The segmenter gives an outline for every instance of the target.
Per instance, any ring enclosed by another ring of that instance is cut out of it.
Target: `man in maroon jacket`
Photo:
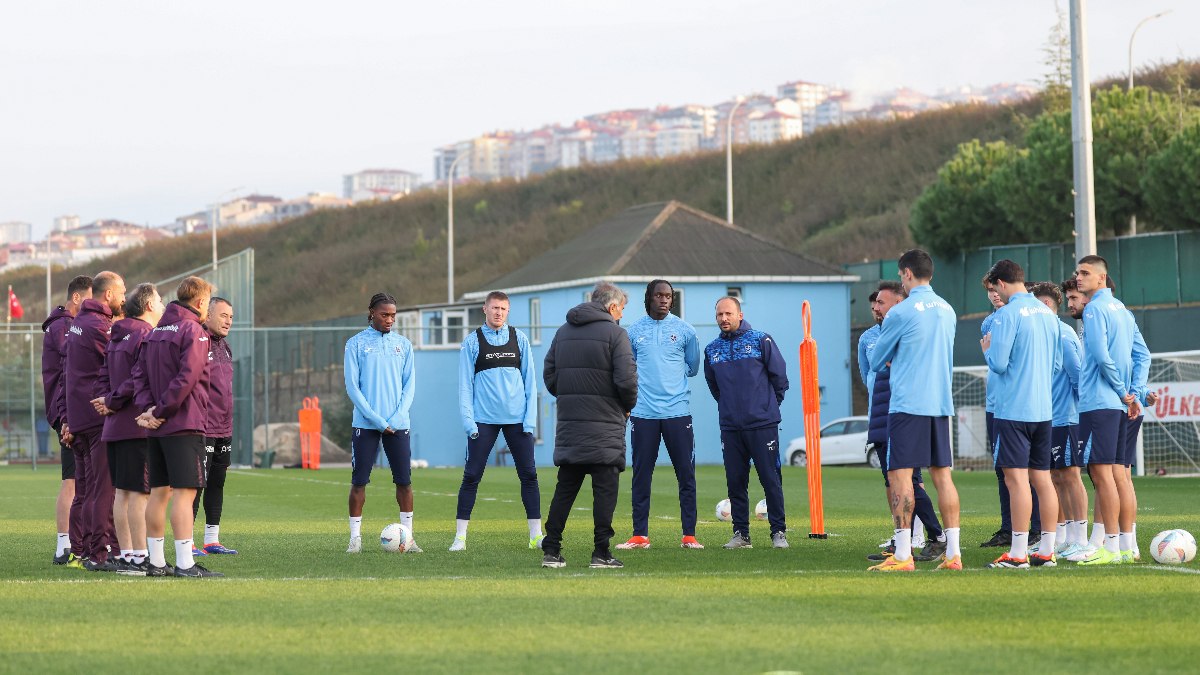
[[[161,320],[143,343],[134,377],[135,403],[142,412],[137,422],[148,429],[147,464],[151,492],[146,511],[149,563],[146,576],[214,577],[223,575],[195,564],[192,553],[193,503],[198,488],[204,487],[206,476],[205,429],[208,411],[207,363],[210,339],[203,326],[212,292],[212,285],[197,276],[184,278],[177,290],[177,299],[168,305]],[[171,523],[175,539],[176,562],[173,571],[167,567],[164,554],[165,522],[168,502],[172,496]]]
[[[69,384],[65,386],[66,417],[75,457],[77,499],[83,494],[80,513],[82,530],[82,542],[72,542],[73,553],[84,559],[84,568],[90,571],[113,572],[117,567],[108,560],[109,548],[117,544],[112,514],[113,488],[108,466],[107,451],[101,437],[104,419],[91,402],[97,393],[100,371],[103,365],[114,313],[119,312],[124,302],[125,287],[123,279],[116,273],[105,271],[93,277],[91,298],[83,300],[80,310],[67,334],[64,378]]]
[[[56,506],[57,546],[53,563],[57,565],[69,564],[82,568],[82,562],[71,551],[71,540],[81,541],[80,519],[70,520],[76,493],[74,453],[70,449],[69,429],[65,428],[65,395],[63,373],[65,361],[66,335],[83,300],[91,297],[92,278],[88,276],[76,276],[68,285],[66,303],[54,309],[42,325],[43,331],[42,373],[46,419],[59,436],[61,469],[62,480]]]
[[[236,550],[224,547],[219,540],[219,528],[223,505],[223,488],[230,463],[233,427],[233,355],[227,339],[232,326],[233,310],[231,302],[224,298],[214,296],[210,302],[205,326],[210,338],[208,361],[208,379],[209,407],[205,432],[208,467],[206,486],[199,491],[193,504],[193,521],[197,514],[202,497],[206,516],[203,549],[204,554],[237,554]]]
[[[153,284],[142,283],[133,290],[125,304],[125,318],[114,323],[98,388],[102,395],[92,401],[97,411],[106,416],[101,439],[106,444],[111,478],[116,492],[113,508],[113,518],[121,554],[114,560],[118,574],[144,576],[147,564],[145,510],[150,489],[146,465],[146,429],[137,424],[136,417],[141,412],[132,402],[134,390],[132,375],[142,343],[158,322],[164,311],[161,298]]]

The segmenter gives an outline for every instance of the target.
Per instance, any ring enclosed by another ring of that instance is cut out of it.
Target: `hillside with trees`
[[[913,243],[909,227],[914,204],[945,165],[960,156],[963,143],[985,149],[998,142],[1022,148],[1045,107],[1041,96],[1014,106],[966,105],[892,121],[867,121],[822,129],[802,139],[768,146],[738,146],[734,152],[735,222],[790,248],[837,264],[891,256]],[[446,293],[446,191],[421,191],[395,202],[324,211],[274,225],[220,231],[222,255],[253,247],[256,251],[256,319],[262,325],[294,324],[359,313],[370,294],[386,288],[406,305],[445,301]],[[456,292],[476,290],[533,257],[559,245],[615,213],[636,204],[676,199],[723,218],[725,211],[725,154],[717,152],[663,160],[631,161],[557,171],[531,179],[456,186]],[[165,278],[205,264],[211,257],[209,236],[200,234],[150,244],[83,266],[53,272],[56,296],[72,275],[110,269],[123,273],[129,283]],[[44,316],[44,269],[27,268],[2,276],[0,284],[12,283],[30,318]],[[1139,81],[1170,98],[1175,81],[1165,67],[1138,74]],[[1200,64],[1187,63],[1184,82],[1189,91],[1200,83]],[[1192,161],[1183,148],[1173,155],[1178,162]]]

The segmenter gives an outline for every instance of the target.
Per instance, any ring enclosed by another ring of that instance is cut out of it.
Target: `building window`
[[[421,312],[421,347],[430,348],[445,348],[458,346],[464,338],[468,319],[468,308],[458,309],[426,310]]]
[[[744,300],[742,292],[742,287],[738,286],[731,286],[726,288],[726,295],[730,297],[736,298],[740,302]]]
[[[532,344],[540,344],[542,337],[541,322],[540,297],[529,298],[529,331],[530,339]],[[540,430],[539,432],[539,440],[540,438]]]
[[[420,316],[419,312],[403,312],[398,314],[396,323],[398,332],[402,335],[407,338],[415,345],[420,344]]]

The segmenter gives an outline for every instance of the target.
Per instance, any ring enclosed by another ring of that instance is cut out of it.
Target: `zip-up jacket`
[[[869,355],[876,345],[880,332],[880,324],[874,324],[860,335],[857,349],[858,357],[858,365],[860,377],[868,392],[868,415],[870,415],[874,390],[876,375],[870,368]]]
[[[135,401],[140,413],[154,407],[153,416],[166,421],[157,429],[147,431],[149,437],[204,434],[208,412],[207,362],[209,347],[209,337],[196,310],[177,301],[172,301],[166,309],[159,323],[144,340],[139,353],[138,366],[134,371]]]
[[[216,336],[209,332],[209,346],[207,368],[209,402],[205,433],[209,438],[224,438],[231,437],[233,432],[233,382],[234,368],[232,351],[226,338]]]
[[[44,332],[42,352],[42,374],[46,420],[57,430],[65,414],[65,395],[63,375],[65,363],[66,335],[73,321],[73,316],[62,306],[57,306],[41,325]]]
[[[1078,391],[1079,377],[1082,354],[1082,347],[1074,328],[1059,319],[1059,337],[1063,352],[1063,368],[1055,375],[1052,388],[1053,404],[1053,427],[1076,425],[1079,421],[1078,406]]]
[[[396,332],[382,333],[371,326],[350,338],[346,343],[344,363],[344,374],[347,393],[354,406],[353,427],[382,431],[389,427],[395,430],[411,429],[410,410],[415,393],[415,369],[413,349],[410,340]]]
[[[106,393],[98,387],[100,371],[103,365],[112,323],[112,309],[99,300],[85,299],[76,318],[69,329],[66,344],[66,362],[64,377],[69,386],[64,383],[67,422],[73,434],[102,428],[105,418],[95,410],[90,400]]]
[[[1128,312],[1134,329],[1132,356],[1132,390],[1143,407],[1147,405],[1146,398],[1149,392],[1148,381],[1151,358],[1150,353],[1134,317],[1132,312]]]
[[[134,386],[133,373],[143,341],[153,331],[153,326],[146,321],[136,318],[125,318],[114,322],[107,348],[105,363],[100,372],[98,388],[105,399],[105,405],[114,412],[105,418],[101,440],[108,442],[147,438],[147,430],[137,425],[136,418],[143,410],[133,404]]]
[[[1133,389],[1134,320],[1121,302],[1113,297],[1110,290],[1106,288],[1095,292],[1083,311],[1083,353],[1079,389],[1079,413],[1105,409],[1125,410],[1124,397]]]
[[[879,373],[891,362],[891,393],[890,412],[926,416],[952,416],[954,412],[951,388],[953,361],[953,345],[957,319],[952,307],[935,293],[928,284],[913,287],[906,299],[890,309],[881,326],[880,338],[870,356],[871,367],[874,372]]]
[[[1000,385],[998,375],[989,368],[986,380],[985,412],[995,412],[996,396]],[[986,336],[991,332],[993,324],[996,318],[996,312],[994,311],[982,320],[981,327],[981,338]]]
[[[890,378],[890,369],[886,368],[875,375],[869,409],[869,422],[867,442],[871,444],[885,444],[888,440],[888,420],[891,395]]]
[[[1053,421],[1053,405],[1052,386],[1055,375],[1063,369],[1063,348],[1059,333],[1060,322],[1052,311],[1028,292],[1012,294],[1007,303],[995,312],[995,319],[991,327],[992,341],[984,356],[990,371],[997,374],[1000,381],[994,413],[997,419],[1029,423]]]
[[[478,432],[477,423],[504,425],[520,423],[525,432],[532,433],[536,430],[537,410],[537,374],[529,340],[523,332],[513,328],[521,368],[505,367],[493,367],[475,371],[480,350],[478,331],[472,331],[465,337],[460,348],[459,369],[459,398],[461,419],[465,433],[471,435]],[[510,342],[510,327],[506,324],[496,330],[485,324],[480,329],[490,347],[503,347]]]
[[[628,332],[639,377],[638,402],[630,415],[645,419],[667,419],[690,415],[690,391],[688,379],[698,374],[701,363],[700,349],[695,328],[669,312],[661,321],[645,315],[630,326]]]
[[[764,332],[753,329],[748,321],[743,320],[737,329],[728,333],[723,332],[705,347],[704,373],[710,391],[718,406],[720,429],[725,430],[747,430],[763,428],[779,424],[781,420],[779,407],[789,387],[785,362],[772,337]]]

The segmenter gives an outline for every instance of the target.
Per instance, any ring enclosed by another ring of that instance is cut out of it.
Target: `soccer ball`
[[[731,522],[731,505],[729,499],[724,499],[717,503],[715,511],[716,518],[720,521],[725,522]]]
[[[1161,532],[1155,536],[1151,543],[1151,554],[1155,561],[1161,564],[1179,564],[1190,562],[1196,554],[1196,543],[1191,534],[1183,530],[1176,529]]]
[[[392,552],[404,552],[411,544],[413,540],[410,530],[406,527],[399,523],[393,523],[386,526],[382,531],[380,537],[381,546],[385,551]]]
[[[759,520],[768,520],[768,512],[767,503],[765,499],[758,502],[755,508],[755,517]]]

